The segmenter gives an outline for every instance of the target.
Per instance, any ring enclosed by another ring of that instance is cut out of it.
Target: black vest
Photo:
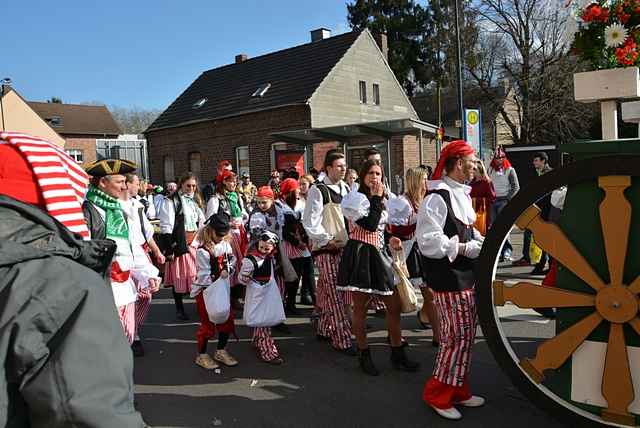
[[[251,261],[254,267],[253,275],[252,276],[253,280],[261,285],[267,284],[270,280],[272,275],[273,261],[272,257],[267,257],[259,268],[256,258],[252,255],[245,256]]]
[[[447,256],[440,259],[435,259],[422,256],[423,274],[423,278],[426,284],[432,289],[437,292],[452,292],[466,290],[472,288],[474,284],[474,277],[473,273],[474,263],[472,259],[460,255],[451,263]],[[464,224],[454,216],[449,191],[442,189],[429,192],[429,194],[437,194],[442,197],[447,207],[447,216],[443,230],[445,235],[450,238],[457,235],[461,244],[473,240],[473,226],[468,226]]]
[[[172,233],[168,234],[160,234],[158,241],[158,245],[164,255],[167,256],[173,255],[177,257],[181,256],[189,252],[188,246],[186,239],[185,222],[181,199],[177,192],[170,197],[165,199],[164,203],[173,203],[174,205],[175,218]]]

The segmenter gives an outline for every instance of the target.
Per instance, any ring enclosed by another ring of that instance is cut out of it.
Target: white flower
[[[627,37],[628,34],[626,29],[623,25],[617,24],[613,24],[605,28],[605,43],[607,47],[616,47],[622,45]]]

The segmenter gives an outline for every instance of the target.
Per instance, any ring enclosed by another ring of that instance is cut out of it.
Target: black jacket
[[[0,391],[0,427],[99,427],[104,428],[143,427],[142,419],[133,406],[133,366],[132,355],[117,315],[112,292],[103,275],[115,252],[115,244],[111,241],[83,241],[42,210],[0,194],[0,324]]]

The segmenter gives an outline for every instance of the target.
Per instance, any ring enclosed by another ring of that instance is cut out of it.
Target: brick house
[[[145,132],[149,150],[151,180],[158,182],[171,181],[189,170],[197,174],[203,182],[212,179],[219,159],[230,159],[238,172],[250,172],[256,184],[265,184],[272,168],[283,169],[294,166],[301,171],[313,167],[320,168],[327,150],[338,147],[346,152],[349,166],[358,167],[365,149],[376,145],[383,153],[388,174],[401,176],[407,168],[435,160],[435,144],[427,143],[437,130],[435,126],[421,121],[387,63],[387,41],[385,35],[374,35],[367,30],[330,37],[329,30],[319,29],[311,32],[311,42],[298,46],[249,59],[246,55],[237,55],[234,63],[204,72],[167,108]]]
[[[28,102],[29,106],[54,130],[65,140],[64,148],[80,164],[85,165],[96,160],[97,156],[96,147],[96,140],[106,138],[117,138],[122,132],[119,126],[115,121],[106,106],[97,106],[39,102]]]

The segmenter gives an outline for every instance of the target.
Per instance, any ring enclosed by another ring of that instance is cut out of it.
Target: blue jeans
[[[491,211],[490,215],[491,225],[495,221],[498,215],[507,204],[510,201],[506,198],[497,198],[491,206]],[[507,238],[501,250],[500,258],[510,257],[513,250],[513,248],[508,238]]]

